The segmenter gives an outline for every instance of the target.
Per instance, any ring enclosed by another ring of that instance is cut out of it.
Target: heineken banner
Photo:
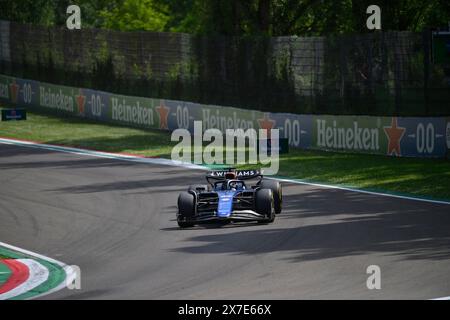
[[[357,116],[313,116],[313,136],[311,148],[330,150],[337,150],[353,152],[360,152],[380,154],[400,156],[421,157],[425,156],[438,157],[444,156],[446,151],[445,132],[445,118],[383,117]]]
[[[110,94],[108,98],[108,112],[106,120],[107,120],[131,126],[140,127],[151,128],[155,129],[159,127],[156,125],[157,121],[155,111],[155,104],[157,100],[147,98],[143,98],[126,96]]]
[[[79,116],[91,119],[105,122],[109,121],[109,115],[108,117],[110,101],[109,100],[110,94],[104,92],[87,89],[79,89],[75,97],[77,113]]]
[[[450,158],[450,118],[447,118],[446,127],[446,137],[447,153],[447,157]]]
[[[80,90],[75,88],[55,85],[43,83],[40,83],[39,88],[39,106],[45,108],[50,109],[56,112],[71,113],[69,114],[77,115],[81,117],[85,117],[84,110],[80,109],[77,103],[81,95]]]
[[[10,85],[12,80],[8,77],[1,75],[0,76],[0,99],[3,101],[12,101],[12,99],[10,97]]]
[[[0,75],[0,100],[26,109],[41,108],[57,113],[63,113],[99,121],[117,123],[134,127],[172,131],[180,127],[193,131],[195,121],[202,121],[204,130],[211,128],[217,128],[223,131],[227,129],[279,129],[281,138],[286,138],[290,146],[303,149],[314,149],[413,157],[444,157],[450,153],[450,119],[443,117],[389,117],[355,116],[307,115],[279,113],[271,113],[220,106],[206,105],[189,102],[126,96],[87,89],[62,86]]]
[[[39,103],[39,95],[40,97],[39,91],[40,89],[39,82],[31,80],[15,79],[17,80],[11,84],[14,89],[10,91],[17,91],[16,99],[18,105],[25,107],[36,105]]]
[[[288,138],[289,145],[298,148],[307,149],[312,147],[312,138],[314,133],[313,128],[313,115],[304,115],[280,113],[271,113],[269,114],[265,114],[264,118],[258,121],[259,127],[267,129],[276,128],[280,130],[280,137]]]

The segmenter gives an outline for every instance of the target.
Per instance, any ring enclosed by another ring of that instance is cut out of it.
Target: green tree
[[[369,0],[217,0],[154,0],[165,5],[169,8],[169,23],[171,30],[184,32],[213,34],[236,35],[263,34],[275,36],[286,35],[297,35],[301,36],[349,33],[362,33],[371,32],[366,27],[366,8],[374,2]],[[420,31],[427,27],[433,27],[446,26],[450,16],[450,2],[446,0],[400,0],[396,1],[388,0],[380,0],[375,3],[380,6],[382,11],[382,30],[399,30]]]
[[[169,19],[167,9],[163,5],[152,0],[125,0],[120,2],[112,8],[102,9],[99,15],[103,19],[101,27],[126,31],[142,30],[149,31],[164,31],[167,23]]]
[[[366,8],[374,2],[370,0],[19,0],[0,0],[0,19],[51,26],[56,25],[64,25],[67,18],[66,9],[69,4],[78,4],[82,11],[82,27],[99,27],[130,31],[134,30],[167,31],[206,34],[235,35],[267,35],[271,36],[296,35],[301,36],[372,32],[366,29]],[[450,1],[446,0],[379,0],[375,3],[380,6],[382,11],[382,30],[399,30],[420,31],[427,27],[446,26],[450,17]]]
[[[48,26],[53,25],[55,18],[55,10],[56,0],[24,0],[20,1],[10,0],[2,0],[0,3],[0,19],[9,20],[24,23],[31,23],[41,25],[46,25]]]
[[[81,10],[82,26],[83,28],[90,27],[98,28],[102,26],[105,22],[103,18],[100,13],[104,11],[110,11],[119,6],[122,0],[58,0],[55,9],[55,25],[65,25],[67,17],[66,10],[68,6],[74,4],[79,5]]]

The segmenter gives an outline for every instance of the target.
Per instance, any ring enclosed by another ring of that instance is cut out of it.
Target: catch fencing
[[[203,104],[222,105],[272,112],[285,112],[297,114],[311,114],[401,116],[448,116],[450,112],[450,85],[445,66],[432,64],[429,33],[395,32],[378,32],[362,35],[347,35],[324,37],[243,37],[203,36],[175,33],[139,32],[124,32],[95,29],[69,30],[65,28],[36,26],[0,20],[0,73],[68,86],[81,87],[133,96],[189,101]]]

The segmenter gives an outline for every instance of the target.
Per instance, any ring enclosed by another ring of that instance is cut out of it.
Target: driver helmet
[[[230,180],[232,180],[236,179],[236,173],[234,172],[227,172],[225,175],[225,179],[224,188],[230,187],[228,188],[232,189],[235,188],[235,183],[229,183]]]
[[[234,172],[227,172],[225,175],[225,179],[230,180],[236,179],[236,173]]]

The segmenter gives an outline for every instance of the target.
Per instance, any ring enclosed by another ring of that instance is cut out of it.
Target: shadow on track
[[[440,207],[440,211],[432,211],[433,205],[410,202],[402,208],[402,201],[397,202],[397,209],[391,204],[396,202],[387,198],[378,205],[367,202],[367,195],[338,192],[331,190],[322,190],[298,195],[285,196],[285,211],[278,216],[274,224],[261,228],[250,228],[246,230],[226,233],[218,232],[211,234],[187,237],[186,241],[198,242],[199,244],[173,250],[194,254],[208,253],[245,255],[262,254],[277,251],[289,252],[291,262],[309,261],[373,253],[381,253],[394,256],[402,260],[413,259],[442,260],[450,258],[450,215]],[[331,197],[330,193],[340,194],[340,203]],[[286,228],[279,228],[280,223],[286,225]],[[227,246],[227,242],[240,245]],[[298,222],[305,222],[299,226]],[[292,219],[297,221],[286,222]]]

